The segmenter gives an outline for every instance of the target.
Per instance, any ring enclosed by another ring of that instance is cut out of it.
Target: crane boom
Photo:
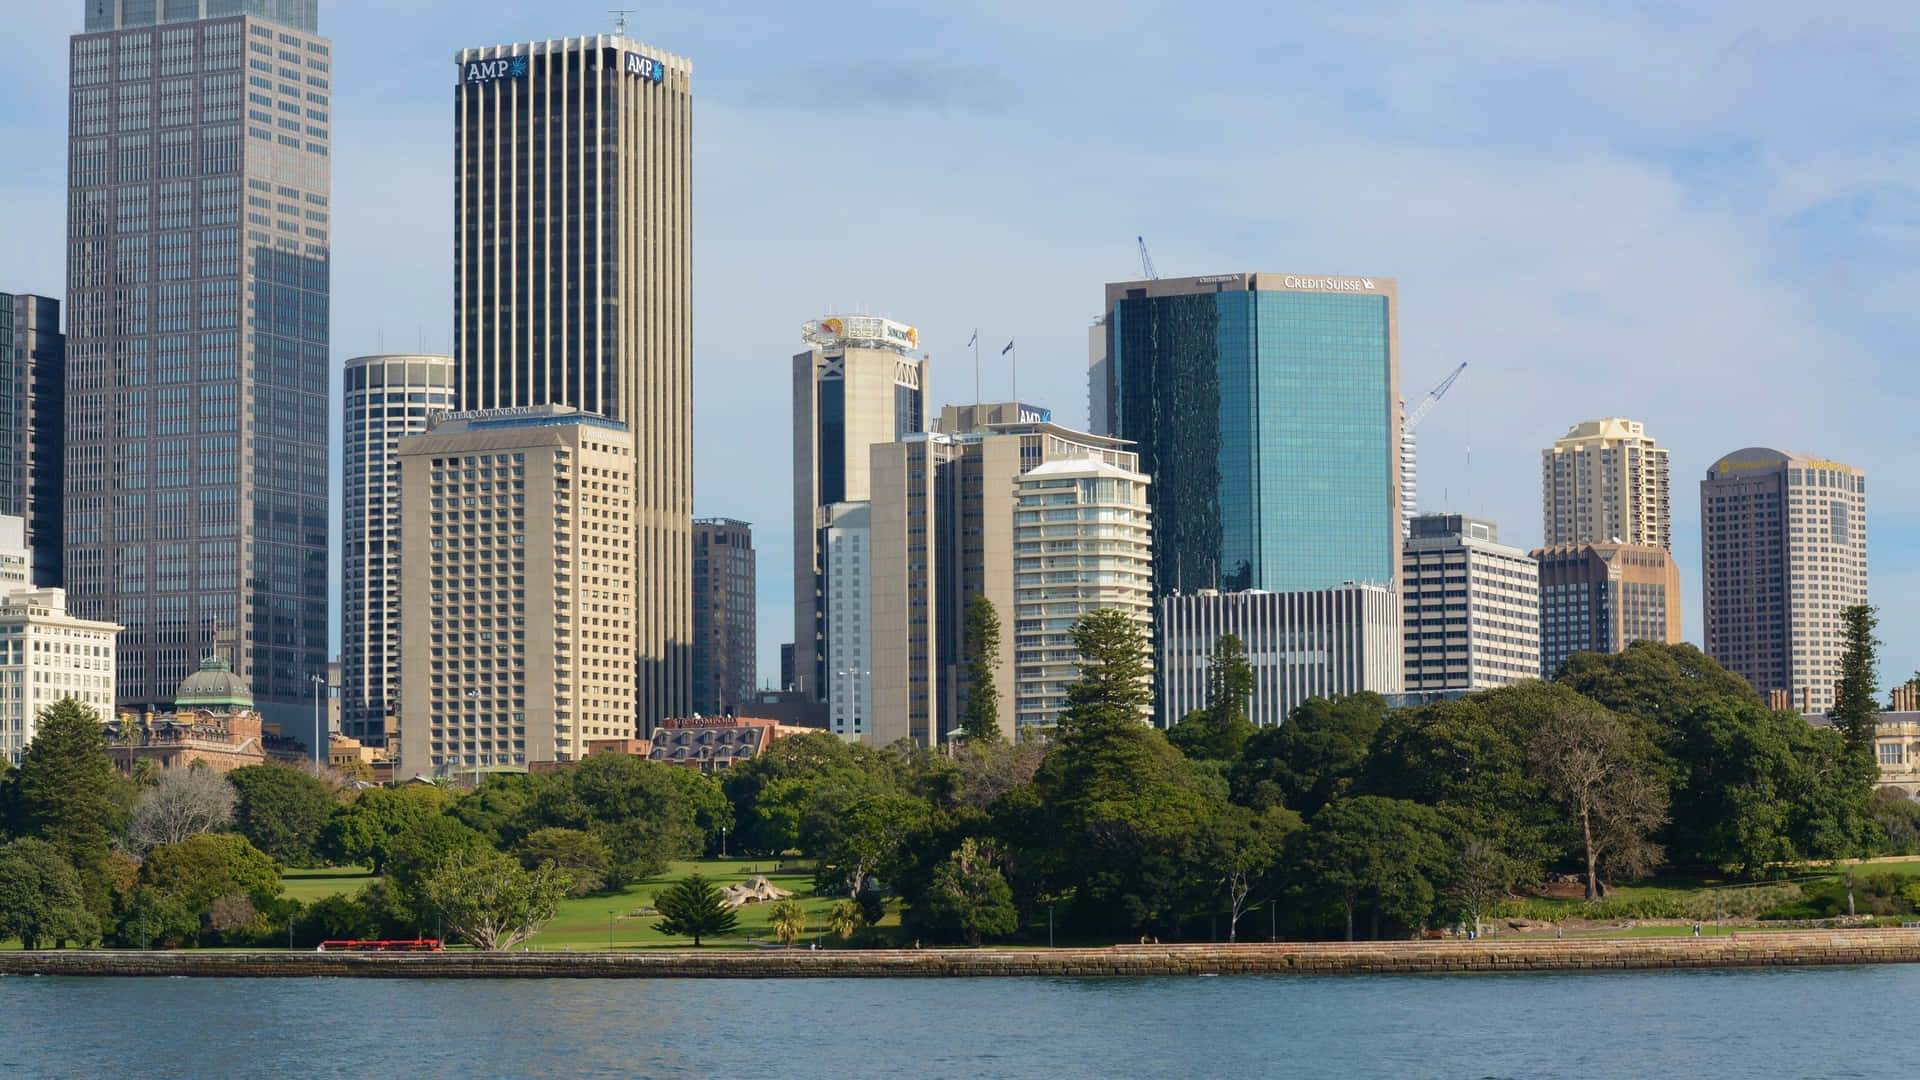
[[[1144,278],[1151,280],[1158,280],[1159,276],[1151,258],[1143,236],[1136,236],[1138,248]]]
[[[1418,425],[1444,395],[1467,367],[1467,362],[1461,362],[1457,368],[1436,385],[1412,412],[1407,415],[1403,423],[1403,430],[1410,431]]]

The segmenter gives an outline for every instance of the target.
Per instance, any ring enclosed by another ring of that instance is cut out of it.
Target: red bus
[[[324,941],[316,948],[317,952],[338,951],[381,952],[444,952],[441,941],[436,939],[368,940],[346,939]]]

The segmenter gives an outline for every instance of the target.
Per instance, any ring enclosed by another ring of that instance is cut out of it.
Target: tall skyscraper
[[[1110,417],[1097,427],[1136,444],[1142,470],[1152,477],[1156,588],[1161,595],[1207,587],[1299,591],[1329,588],[1349,581],[1391,584],[1397,575],[1401,534],[1398,467],[1400,444],[1396,284],[1393,279],[1244,273],[1110,284],[1106,288]]]
[[[1413,517],[1403,549],[1404,688],[1407,693],[1488,689],[1537,678],[1541,672],[1538,566],[1527,552],[1498,543],[1498,527],[1492,522],[1463,515],[1430,514]]]
[[[1865,472],[1837,462],[1765,448],[1745,448],[1717,460],[1700,485],[1706,654],[1748,680],[1761,694],[1786,689],[1793,706],[1810,715],[1831,709],[1843,649],[1841,613],[1846,607],[1868,602]]]
[[[86,30],[71,41],[64,575],[71,608],[81,618],[120,622],[118,693],[122,707],[163,706],[211,650],[216,628],[235,635],[234,664],[268,723],[310,731],[313,679],[324,679],[328,661],[330,43],[317,32],[317,0],[85,0]]]
[[[452,775],[486,769],[523,769],[531,762],[580,759],[588,741],[634,737],[635,452],[625,424],[551,404],[498,412],[457,412],[429,432],[400,442],[402,506],[402,692],[400,740],[402,775]]]
[[[750,523],[726,518],[693,521],[693,710],[707,716],[720,716],[753,700],[757,672],[756,560]]]
[[[1156,663],[1161,722],[1169,726],[1207,704],[1207,668],[1221,636],[1230,633],[1240,638],[1255,678],[1255,689],[1247,703],[1249,719],[1258,726],[1282,724],[1296,707],[1310,697],[1334,698],[1367,691],[1384,695],[1401,693],[1403,675],[1400,598],[1390,586],[1356,584],[1296,593],[1249,592],[1222,593],[1209,589],[1161,598]]]
[[[344,375],[342,658],[342,734],[372,744],[381,744],[400,703],[401,486],[398,440],[427,432],[430,416],[453,409],[453,360],[450,356],[397,354],[349,358]]]
[[[1065,458],[1045,463],[1019,475],[1014,482],[1013,544],[1014,606],[1011,621],[1002,616],[1002,634],[1014,637],[1014,667],[998,677],[1014,683],[1015,729],[1055,725],[1065,705],[1067,686],[1078,678],[1082,658],[1071,633],[1080,616],[1105,608],[1131,614],[1145,629],[1153,622],[1152,542],[1148,495],[1149,477],[1132,469],[1091,458]]]
[[[928,361],[917,355],[918,333],[911,326],[872,316],[833,316],[805,324],[802,337],[811,347],[792,358],[793,518],[793,582],[797,689],[826,701],[831,672],[849,665],[829,656],[826,637],[831,598],[822,557],[822,534],[830,522],[829,508],[838,503],[865,502],[869,497],[869,449],[927,430]]]
[[[599,35],[464,50],[458,55],[455,148],[455,350],[460,404],[469,411],[564,404],[628,424],[635,446],[635,597],[636,709],[643,733],[665,716],[686,716],[691,706],[692,583],[691,303],[691,63],[620,35]]]
[[[858,738],[869,735],[872,712],[872,663],[870,625],[871,547],[872,543],[871,508],[868,502],[837,503],[827,508],[821,546],[824,579],[830,590],[826,612],[825,649],[832,662],[826,677],[827,716],[830,730],[843,737]]]
[[[22,517],[33,556],[34,583],[45,588],[62,585],[65,427],[64,409],[66,346],[59,324],[59,301],[46,297],[0,293],[0,364],[6,365],[0,376],[0,514]]]
[[[1627,543],[1672,549],[1668,451],[1644,433],[1643,424],[1620,417],[1581,422],[1542,453],[1544,546],[1596,543]]]
[[[1635,640],[1674,643],[1682,641],[1678,567],[1668,550],[1654,546],[1609,543],[1566,545],[1537,549],[1530,556],[1538,563],[1540,610],[1541,678],[1552,678],[1568,657],[1577,652],[1618,653]]]

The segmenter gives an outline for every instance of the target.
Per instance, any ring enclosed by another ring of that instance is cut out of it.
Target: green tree
[[[1651,835],[1667,821],[1668,789],[1624,725],[1604,709],[1589,707],[1562,708],[1541,724],[1528,747],[1532,773],[1567,813],[1586,867],[1586,899],[1597,900],[1605,893],[1603,877],[1642,877],[1663,862],[1663,852]]]
[[[331,787],[307,772],[277,764],[266,764],[233,769],[224,776],[239,794],[234,811],[234,828],[260,850],[291,867],[320,866],[322,834],[337,803]]]
[[[322,834],[321,851],[336,863],[368,866],[377,874],[383,873],[397,839],[428,821],[440,817],[451,798],[443,789],[431,785],[413,784],[390,788],[376,788],[363,791],[353,801],[332,810]]]
[[[1346,940],[1353,941],[1356,912],[1370,911],[1376,939],[1383,916],[1412,929],[1421,926],[1433,910],[1437,882],[1444,880],[1449,859],[1443,837],[1445,822],[1435,810],[1415,803],[1369,795],[1336,800],[1322,809],[1288,852],[1296,878],[1308,895],[1337,902],[1344,914]]]
[[[1206,705],[1182,720],[1168,731],[1168,740],[1190,759],[1229,762],[1237,761],[1256,729],[1247,718],[1246,701],[1257,685],[1243,645],[1237,635],[1227,634],[1220,637],[1208,662]]]
[[[966,607],[963,648],[967,675],[967,692],[962,711],[961,725],[967,739],[984,741],[1000,739],[999,705],[995,677],[1000,658],[1001,636],[1000,618],[992,601],[983,593],[977,593]]]
[[[1576,653],[1569,657],[1554,676],[1554,684],[1570,689],[1630,722],[1640,731],[1663,739],[1679,730],[1685,718],[1702,705],[1721,699],[1761,707],[1766,703],[1745,679],[1732,673],[1691,644],[1635,641],[1616,654]]]
[[[696,822],[697,810],[683,798],[681,784],[672,774],[685,770],[623,754],[594,754],[565,771],[545,777],[535,787],[532,801],[515,826],[522,835],[539,828],[560,827],[590,832],[606,845],[611,857],[605,884],[613,888],[663,872],[673,859],[698,855],[704,838]]]
[[[265,907],[278,898],[282,890],[280,866],[237,834],[199,834],[179,843],[157,847],[148,853],[140,866],[139,882],[182,904],[188,911],[203,915],[217,898],[245,894],[257,907]]]
[[[656,928],[667,935],[692,937],[695,947],[702,945],[702,938],[730,934],[737,927],[737,912],[726,904],[719,888],[702,875],[695,873],[688,876],[655,894],[654,905],[662,917]]]
[[[770,906],[768,914],[769,918],[768,922],[769,928],[777,940],[790,947],[806,932],[806,916],[803,906],[797,901],[787,900],[778,902]]]
[[[1296,708],[1284,724],[1260,729],[1246,742],[1241,758],[1229,774],[1234,801],[1256,809],[1283,804],[1310,819],[1322,806],[1346,793],[1363,772],[1372,740],[1388,713],[1383,699],[1376,694],[1364,693],[1333,700],[1313,696]]]
[[[842,899],[834,902],[828,910],[827,923],[828,930],[841,940],[846,940],[866,924],[861,907],[855,900]]]
[[[1840,676],[1835,691],[1835,702],[1829,716],[1835,730],[1839,731],[1848,750],[1871,759],[1875,753],[1875,738],[1879,709],[1876,696],[1878,639],[1874,636],[1878,618],[1872,606],[1861,604],[1847,607],[1841,614],[1843,648],[1840,664]]]
[[[1799,717],[1731,699],[1721,699],[1698,707],[1687,717],[1673,754],[1678,776],[1673,788],[1671,846],[1677,860],[1754,873],[1797,858],[1793,837],[1794,802],[1802,795],[1795,734],[1808,726]]]
[[[387,898],[391,915],[407,925],[421,928],[432,922],[433,906],[426,896],[426,881],[456,855],[472,859],[492,850],[483,835],[451,816],[440,815],[424,819],[393,838],[383,868],[388,890]]]
[[[184,902],[149,885],[137,885],[120,897],[116,909],[119,913],[117,937],[122,945],[143,948],[151,946],[173,948],[194,942],[202,928],[202,914],[188,908]]]
[[[852,899],[874,885],[875,876],[900,865],[909,836],[928,827],[930,812],[925,800],[911,795],[877,794],[862,797],[847,808],[836,842],[824,853],[816,873],[816,885],[825,891],[842,891]]]
[[[1476,932],[1480,931],[1484,919],[1530,870],[1528,864],[1509,855],[1493,842],[1477,836],[1466,840],[1456,854],[1450,871],[1445,878],[1444,893],[1459,902],[1464,918]]]
[[[78,874],[89,911],[102,920],[111,910],[111,892],[107,867],[110,823],[120,819],[115,800],[115,781],[100,717],[87,705],[67,697],[40,712],[36,734],[23,753],[15,790],[22,835],[37,837],[53,845]]]
[[[1237,942],[1237,927],[1249,910],[1263,901],[1252,894],[1257,884],[1268,878],[1278,863],[1287,837],[1303,826],[1299,815],[1282,807],[1270,807],[1260,813],[1237,805],[1226,805],[1208,824],[1205,834],[1206,877],[1223,891],[1227,904],[1229,942]]]
[[[526,940],[553,918],[569,886],[568,874],[548,863],[529,871],[510,856],[484,849],[478,853],[455,852],[425,877],[422,888],[426,903],[440,916],[447,934],[485,951],[505,950]]]
[[[975,947],[986,937],[1003,937],[1014,932],[1018,924],[1010,889],[1004,877],[973,838],[968,837],[936,871],[927,898],[928,925],[939,931],[956,934]]]
[[[99,923],[86,905],[79,876],[54,845],[41,839],[23,838],[0,847],[0,940],[17,936],[25,949],[34,950],[49,942],[60,948],[69,943],[86,944],[99,936]]]
[[[533,869],[544,863],[550,862],[568,873],[572,883],[569,890],[569,896],[583,896],[603,890],[613,857],[605,843],[593,834],[578,830],[562,828],[543,828],[528,834],[514,849],[524,868]]]

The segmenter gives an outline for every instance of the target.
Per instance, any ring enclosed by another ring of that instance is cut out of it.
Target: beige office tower
[[[1429,514],[1412,517],[1408,539],[1403,543],[1404,688],[1407,693],[1489,689],[1539,678],[1541,667],[1541,627],[1538,565],[1528,552],[1499,543],[1495,523],[1466,515]]]
[[[636,712],[643,734],[663,717],[688,715],[692,700],[691,65],[689,61],[615,34],[468,49],[459,53],[456,84],[455,345],[459,403],[472,411],[562,404],[621,422],[633,433],[634,501]]]
[[[634,738],[636,451],[626,425],[562,405],[452,414],[429,433],[401,440],[397,453],[401,466],[402,775],[467,775],[490,769],[524,769],[530,762],[579,760],[589,740]]]
[[[1613,542],[1654,546],[1671,550],[1671,523],[1668,452],[1645,433],[1642,423],[1621,418],[1609,418],[1578,423],[1542,455],[1544,546]]]
[[[868,741],[881,746],[907,737],[926,745],[952,737],[967,689],[963,659],[965,608],[975,594],[984,594],[993,603],[1002,625],[995,705],[1002,733],[1011,740],[1015,735],[1014,507],[1018,477],[1047,462],[1090,459],[1133,472],[1138,460],[1123,441],[1079,432],[1047,422],[992,423],[983,430],[922,434],[871,449],[869,604],[872,716]]]
[[[865,502],[869,496],[870,449],[926,430],[928,361],[918,354],[918,332],[908,325],[872,316],[831,316],[803,325],[802,338],[811,348],[792,357],[792,384],[794,687],[825,702],[835,671],[865,670],[867,665],[856,657],[831,657],[828,632],[834,587],[822,557],[823,538],[836,504]],[[837,591],[846,594],[850,586],[842,582]]]
[[[1017,731],[1054,725],[1066,702],[1066,687],[1078,677],[1080,657],[1071,633],[1079,617],[1102,608],[1121,611],[1136,619],[1147,637],[1154,617],[1151,533],[1148,504],[1148,476],[1131,469],[1088,458],[1051,461],[1019,476],[1015,483],[1014,541],[1015,603],[1011,627],[1003,621],[1002,634],[1012,633],[1015,649],[1014,687]]]
[[[1746,679],[1763,695],[1787,690],[1790,706],[1809,716],[1831,709],[1843,647],[1841,614],[1848,606],[1868,603],[1865,472],[1837,462],[1765,448],[1745,448],[1718,459],[1700,485],[1706,654]]]

